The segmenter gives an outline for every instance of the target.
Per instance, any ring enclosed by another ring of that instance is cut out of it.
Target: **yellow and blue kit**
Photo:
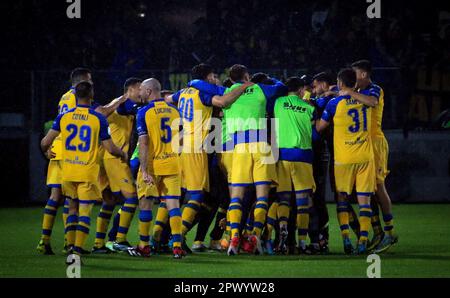
[[[110,139],[108,123],[104,116],[94,111],[90,106],[79,105],[58,116],[54,122],[52,129],[60,132],[62,144],[62,152],[61,156],[62,168],[62,189],[64,194],[71,199],[78,200],[79,204],[79,216],[74,215],[70,215],[67,220],[66,237],[68,245],[74,245],[75,252],[81,252],[89,232],[90,220],[90,214],[93,204],[102,196],[98,187],[98,177],[100,168],[98,158],[100,143],[102,141]]]
[[[175,143],[177,142],[180,117],[178,109],[174,106],[165,102],[164,99],[152,100],[147,106],[140,109],[137,115],[137,130],[139,136],[148,136],[149,140],[148,165],[149,173],[154,175],[155,181],[154,185],[148,185],[143,181],[142,172],[139,170],[137,181],[138,197],[141,199],[147,198],[148,199],[159,198],[163,201],[168,200],[179,200],[181,195],[181,186],[180,177],[179,158]],[[181,247],[181,213],[180,208],[173,208],[169,210],[169,220],[175,247]],[[149,240],[149,231],[152,218],[151,210],[141,210],[139,217],[140,242],[148,244]]]
[[[180,156],[180,160],[183,188],[185,188],[188,201],[183,210],[183,234],[190,230],[195,217],[204,199],[204,192],[209,192],[209,183],[208,160],[207,154],[203,148],[205,140],[210,130],[210,123],[213,110],[212,99],[214,95],[223,95],[225,89],[217,87],[213,93],[205,92],[191,86],[197,84],[209,84],[212,89],[214,85],[208,83],[200,80],[189,81],[188,87],[179,91],[172,96],[173,100],[178,106],[183,123],[183,149]]]

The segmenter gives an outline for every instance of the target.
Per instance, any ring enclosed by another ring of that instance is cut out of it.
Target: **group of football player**
[[[392,204],[384,183],[387,174],[388,145],[381,127],[384,102],[384,91],[371,80],[372,67],[369,61],[361,60],[339,71],[337,78],[325,72],[312,76],[290,77],[281,82],[264,73],[250,74],[245,66],[237,64],[229,67],[227,79],[221,83],[211,65],[201,64],[192,67],[192,79],[185,88],[176,92],[162,89],[158,79],[129,78],[125,81],[123,94],[104,106],[94,102],[94,87],[90,69],[78,68],[71,72],[71,88],[59,101],[57,118],[41,142],[41,149],[49,160],[47,180],[51,193],[44,210],[41,237],[37,249],[41,254],[54,254],[50,242],[58,207],[63,205],[64,253],[77,255],[125,252],[132,256],[148,256],[160,253],[172,253],[177,260],[192,252],[198,253],[210,250],[226,251],[229,256],[243,253],[258,254],[325,254],[329,252],[329,216],[325,198],[328,179],[332,188],[345,254],[381,253],[399,241],[393,229]],[[91,251],[85,249],[90,230],[92,209],[96,203],[101,205],[96,221],[95,243]],[[134,246],[127,241],[127,234],[137,211],[139,242]],[[194,242],[189,246],[185,238],[195,226]],[[356,245],[352,245],[350,229],[356,236]],[[206,246],[205,239],[210,230],[210,244]],[[359,204],[359,215],[354,210],[352,204]]]

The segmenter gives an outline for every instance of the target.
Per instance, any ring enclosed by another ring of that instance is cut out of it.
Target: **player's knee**
[[[58,203],[63,203],[63,198],[62,193],[60,188],[52,188],[51,190],[50,199]]]

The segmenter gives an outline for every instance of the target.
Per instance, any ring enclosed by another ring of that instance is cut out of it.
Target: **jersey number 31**
[[[352,109],[348,110],[348,115],[352,118],[353,124],[354,125],[349,126],[348,130],[353,133],[360,131],[360,113],[358,109]],[[363,119],[363,131],[367,131],[367,108],[365,105],[361,110],[362,115]]]

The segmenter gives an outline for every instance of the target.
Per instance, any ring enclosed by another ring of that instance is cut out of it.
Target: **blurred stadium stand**
[[[366,16],[367,2],[358,0],[310,0],[294,1],[282,0],[262,1],[253,0],[129,1],[82,1],[82,19],[72,21],[65,16],[67,1],[34,0],[26,1],[6,1],[8,22],[3,25],[5,34],[3,41],[13,55],[0,55],[0,62],[4,86],[0,107],[1,167],[10,170],[2,179],[3,189],[7,189],[0,204],[45,200],[47,196],[45,185],[46,162],[39,151],[38,144],[43,134],[44,123],[55,118],[58,99],[70,86],[68,79],[70,70],[80,65],[93,69],[96,101],[104,103],[121,94],[124,79],[130,76],[147,77],[153,76],[161,80],[165,89],[178,90],[189,80],[188,69],[199,62],[210,62],[225,77],[225,68],[235,63],[245,64],[255,71],[264,71],[277,78],[301,74],[313,74],[327,70],[334,73],[356,59],[369,58],[375,66],[374,80],[386,90],[386,101],[383,127],[387,130],[391,148],[391,173],[387,182],[392,189],[392,199],[403,201],[450,200],[449,131],[439,132],[440,125],[436,125],[435,118],[450,108],[450,11],[441,3],[427,4],[422,1],[403,0],[383,2],[381,19],[370,20]]]

